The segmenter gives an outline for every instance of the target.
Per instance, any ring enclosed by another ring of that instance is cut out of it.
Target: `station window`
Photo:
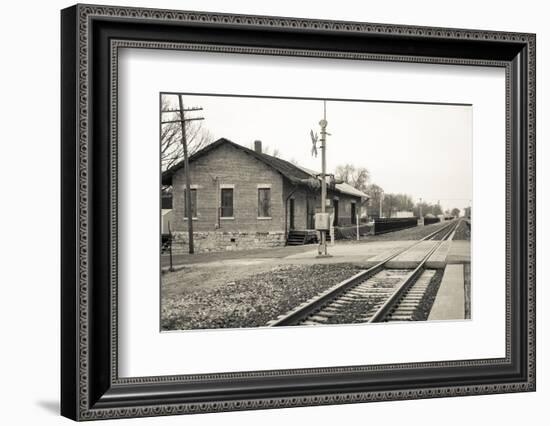
[[[234,213],[233,212],[233,204],[234,192],[233,188],[221,188],[221,210],[220,217],[233,217]]]
[[[258,188],[258,217],[271,217],[271,188]]]

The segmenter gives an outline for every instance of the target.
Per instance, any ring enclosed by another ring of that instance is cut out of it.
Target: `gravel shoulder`
[[[470,241],[471,239],[471,228],[470,224],[466,221],[462,220],[455,233],[454,240]]]
[[[333,285],[358,273],[361,268],[350,264],[314,265],[265,265],[259,265],[250,273],[250,267],[232,268],[223,271],[218,268],[189,268],[163,275],[161,310],[161,330],[179,330],[225,328],[261,327],[271,320],[284,313]]]

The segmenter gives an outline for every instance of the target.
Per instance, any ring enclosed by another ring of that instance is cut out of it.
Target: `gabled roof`
[[[250,149],[224,138],[221,138],[195,153],[189,157],[189,162],[192,162],[214,150],[224,144],[228,144],[264,163],[278,172],[293,183],[298,184],[311,184],[311,180],[320,180],[317,173],[282,159]],[[350,185],[344,183],[342,184],[336,184],[334,190],[340,192],[364,198],[370,198],[368,195],[356,189]],[[173,177],[176,172],[184,167],[184,162],[181,161],[162,173],[162,185],[170,185]]]
[[[347,183],[343,182],[344,183],[336,183],[335,187],[337,191],[351,195],[367,199],[368,199],[372,198],[367,194]]]
[[[372,198],[367,194],[347,183],[343,182],[341,183],[336,183],[334,186],[337,191],[343,193],[368,199]],[[312,176],[313,177],[317,177],[321,174],[310,169],[297,165],[296,166]],[[330,177],[326,177],[327,184],[330,183]]]
[[[261,153],[261,154],[253,150],[233,142],[225,138],[221,138],[195,153],[188,158],[190,163],[216,149],[223,144],[228,144],[235,148],[240,150],[264,163],[277,171],[285,177],[294,182],[297,182],[311,177],[309,174],[289,162],[276,157]],[[181,161],[162,173],[162,182],[165,186],[171,184],[172,177],[176,172],[184,167],[184,162]]]

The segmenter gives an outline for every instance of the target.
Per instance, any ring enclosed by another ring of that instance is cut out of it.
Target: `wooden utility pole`
[[[190,255],[194,253],[193,224],[192,202],[191,191],[191,186],[189,166],[186,133],[185,111],[184,111],[182,95],[178,96],[182,134],[182,142],[184,154],[184,169],[186,186],[185,197],[185,202],[187,213],[188,237],[189,251]]]
[[[185,203],[187,216],[189,248],[189,253],[194,254],[193,223],[191,188],[191,183],[189,167],[188,151],[186,133],[186,122],[205,119],[203,117],[189,118],[185,118],[185,112],[196,111],[201,111],[203,108],[196,107],[185,109],[183,102],[183,95],[178,94],[179,109],[161,111],[164,113],[178,113],[179,117],[178,120],[162,121],[162,124],[179,122],[181,125],[182,138],[181,140],[183,148],[184,158],[184,169],[186,189],[185,192]]]

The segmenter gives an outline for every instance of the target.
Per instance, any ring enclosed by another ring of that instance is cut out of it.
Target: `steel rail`
[[[289,326],[297,324],[320,309],[329,302],[344,292],[359,284],[384,269],[385,264],[391,260],[415,247],[422,242],[430,239],[438,234],[443,232],[449,229],[456,224],[452,223],[440,229],[429,234],[410,246],[395,252],[373,266],[328,289],[311,299],[298,306],[286,314],[270,322],[266,325],[270,327],[279,326]],[[445,237],[450,233],[444,233]]]
[[[383,322],[386,316],[392,312],[402,297],[416,281],[419,276],[423,271],[427,261],[431,256],[457,229],[461,221],[459,220],[444,236],[438,243],[434,245],[423,258],[415,269],[409,274],[408,274],[400,285],[368,321],[369,323],[378,322]]]

